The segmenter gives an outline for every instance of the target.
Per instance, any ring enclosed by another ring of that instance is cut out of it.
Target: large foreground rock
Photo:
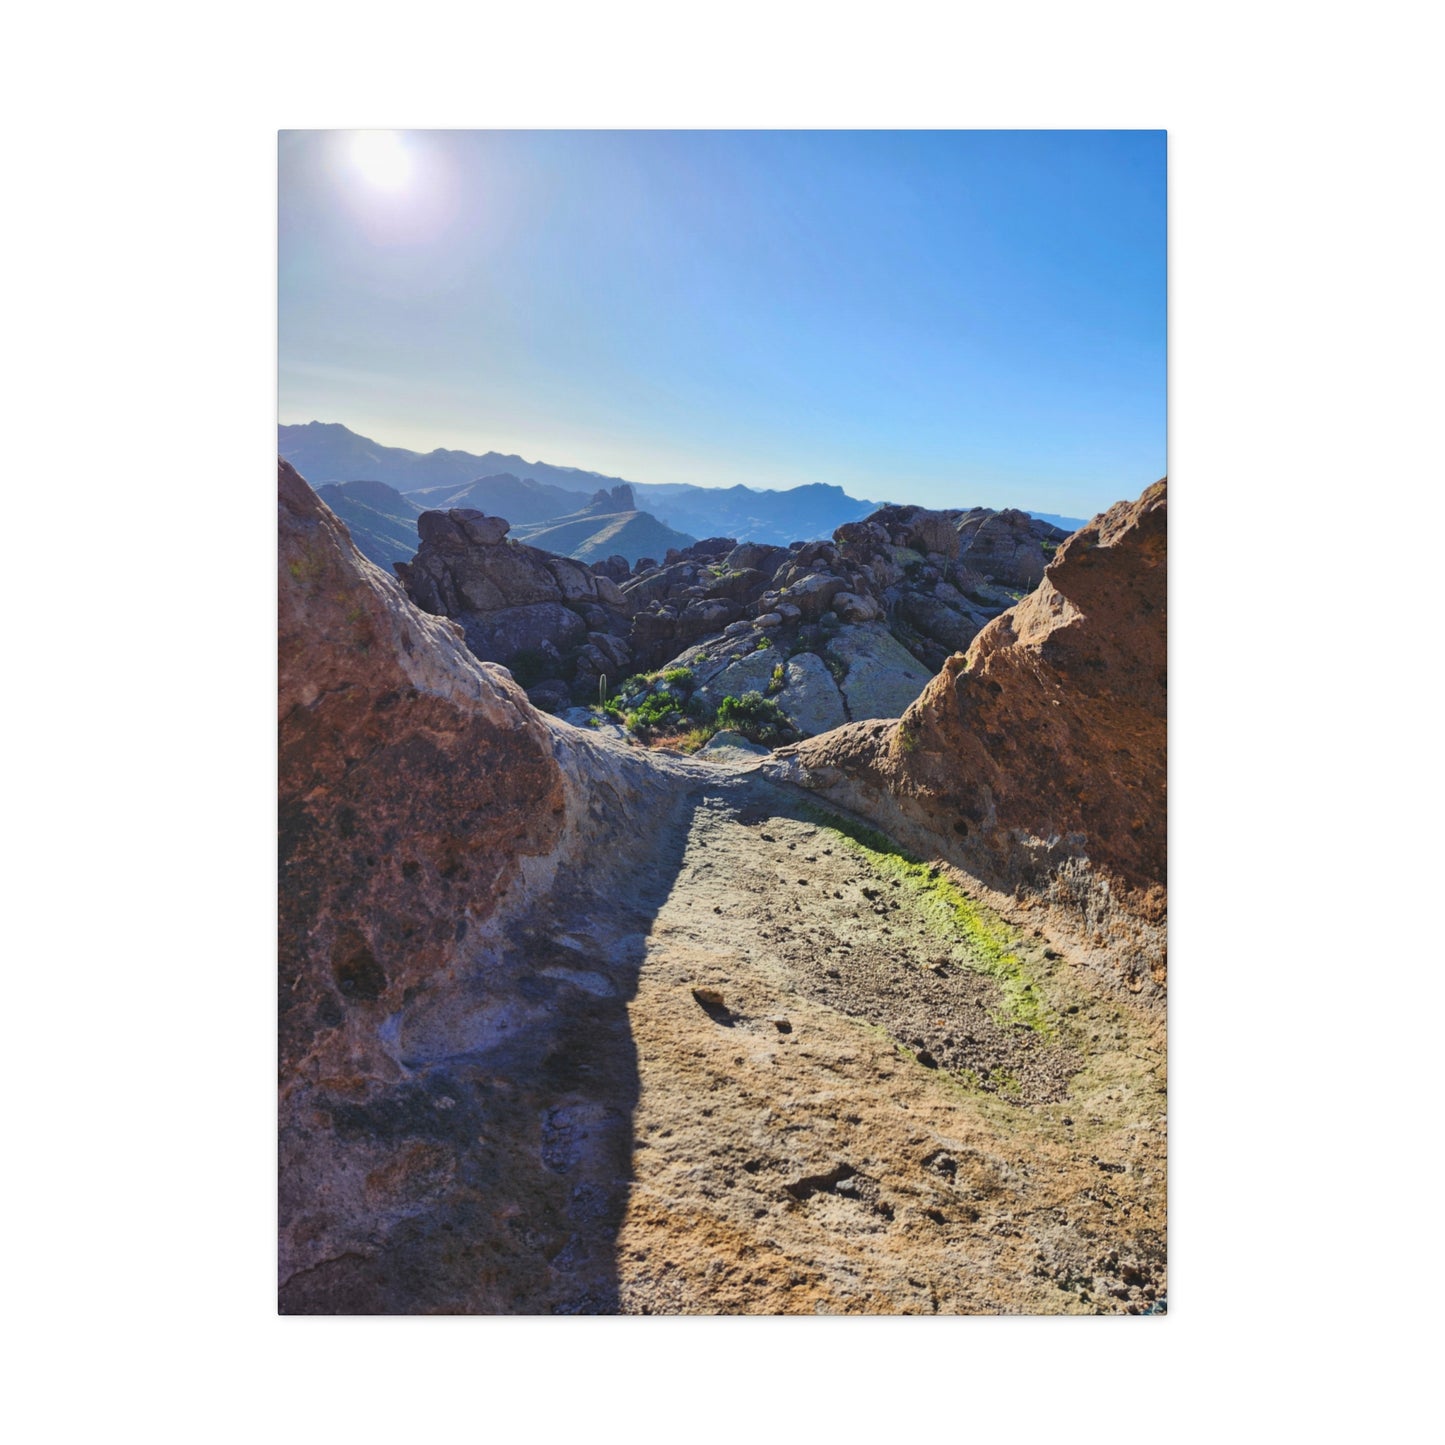
[[[550,913],[536,898],[559,887],[584,858],[598,887],[620,890],[639,819],[667,816],[665,777],[654,764],[540,717],[505,672],[475,659],[452,622],[423,613],[352,546],[345,528],[285,463],[279,470],[279,823],[280,1305],[285,1314],[607,1309],[615,1297],[614,1235],[625,1195],[628,1120],[637,1085],[625,1007],[639,951],[622,938],[602,962],[529,932]],[[598,819],[615,833],[604,848],[592,842]]]

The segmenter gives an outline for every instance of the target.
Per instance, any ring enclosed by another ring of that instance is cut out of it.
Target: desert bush
[[[718,708],[716,718],[718,728],[734,730],[753,741],[769,746],[797,737],[790,720],[777,703],[753,690],[738,698],[730,695],[724,698]]]

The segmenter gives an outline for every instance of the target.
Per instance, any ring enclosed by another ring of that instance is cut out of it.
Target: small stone
[[[776,1029],[779,1033],[786,1034],[791,1033],[792,1027],[790,1020],[785,1017],[775,1017],[772,1021]]]
[[[691,990],[694,998],[704,1009],[717,1010],[726,1009],[726,1002],[724,996],[719,990],[707,987],[695,987]]]

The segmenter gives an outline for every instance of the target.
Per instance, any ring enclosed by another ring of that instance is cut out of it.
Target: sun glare
[[[399,190],[406,185],[411,173],[411,157],[397,132],[386,130],[367,130],[355,132],[351,144],[351,159],[356,169],[367,182],[376,188],[391,191]]]

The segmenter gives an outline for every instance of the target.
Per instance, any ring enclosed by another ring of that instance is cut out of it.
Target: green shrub
[[[654,675],[634,674],[624,679],[611,694],[613,698],[621,698],[631,696],[644,691],[650,686]]]
[[[719,730],[715,721],[705,723],[687,732],[680,741],[679,746],[682,752],[690,754],[696,752],[704,746]]]
[[[797,736],[790,720],[777,703],[752,690],[741,697],[725,696],[718,708],[716,720],[719,729],[729,729],[739,732],[752,741],[771,746]]]
[[[690,668],[683,666],[664,671],[661,675],[661,681],[670,687],[682,687],[690,689],[694,682],[693,674]]]
[[[766,693],[771,696],[781,691],[785,684],[785,664],[779,663],[774,667]]]

